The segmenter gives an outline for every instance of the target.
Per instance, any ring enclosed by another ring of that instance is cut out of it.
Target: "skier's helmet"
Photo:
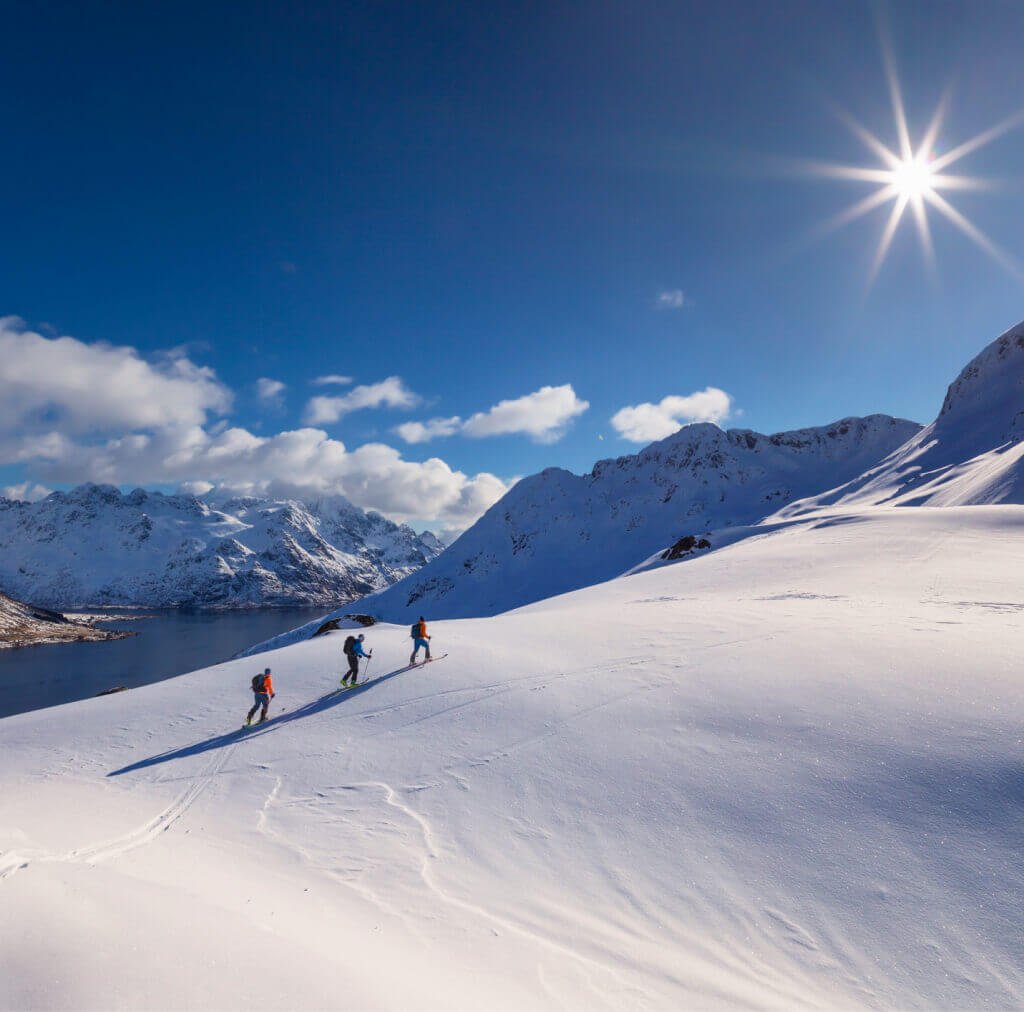
[[[357,637],[359,641],[363,641],[365,638],[364,634],[359,634],[358,637]]]

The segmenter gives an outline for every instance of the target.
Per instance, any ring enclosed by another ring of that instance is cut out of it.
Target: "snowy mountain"
[[[374,656],[366,686],[336,693],[342,632],[122,693],[0,719],[0,1009],[419,1009],[452,1010],[1015,1009],[1024,1007],[1024,790],[1021,777],[1024,506],[1002,505],[964,509],[849,509],[841,524],[810,517],[687,562],[608,582],[490,619],[432,623],[433,644],[447,659],[409,671],[407,629],[381,624],[365,631]],[[271,664],[277,693],[268,724],[240,734],[252,674]]]
[[[32,606],[0,594],[0,649],[35,645],[87,641],[100,641],[124,638],[132,633],[98,629],[90,622],[73,620],[57,612]]]
[[[826,493],[795,504],[780,512],[785,517],[826,506],[871,504],[953,506],[1024,502],[1024,322],[1003,333],[968,364],[948,389],[939,416],[877,466],[856,479]]]
[[[849,480],[883,459],[921,428],[915,423],[878,414],[865,418],[847,418],[828,426],[766,435],[747,430],[723,430],[712,424],[693,424],[635,454],[599,462],[588,475],[578,476],[561,469],[550,469],[519,482],[441,557],[400,583],[361,602],[359,609],[395,622],[413,619],[421,612],[435,618],[492,615],[520,605],[615,577],[683,537],[733,525],[753,523],[783,505]]]
[[[187,495],[166,495],[139,489],[124,495],[114,487],[86,484],[65,493],[57,492],[34,504],[0,498],[0,587],[9,594],[56,608],[120,605],[151,607],[178,606],[228,608],[268,605],[343,603],[384,587],[413,572],[438,555],[440,543],[373,513],[365,513],[341,497],[325,498],[309,504],[249,498],[230,499],[213,505]]]

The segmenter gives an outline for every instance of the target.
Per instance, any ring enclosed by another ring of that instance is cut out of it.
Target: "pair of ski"
[[[403,673],[414,668],[422,667],[429,663],[443,659],[449,655],[446,653],[435,657],[431,657],[424,660],[411,663],[395,672],[393,674]],[[367,685],[374,681],[379,680],[375,678],[367,681],[348,684],[343,681],[337,691],[345,691],[350,689]]]

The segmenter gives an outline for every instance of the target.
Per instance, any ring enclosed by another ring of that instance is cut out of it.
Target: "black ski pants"
[[[351,678],[353,680],[357,680],[359,668],[359,657],[354,653],[352,653],[347,655],[349,666],[349,670],[345,677],[345,679]]]

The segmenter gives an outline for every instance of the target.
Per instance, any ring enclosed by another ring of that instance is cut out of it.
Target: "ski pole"
[[[372,660],[372,650],[369,657],[367,657],[367,663],[364,669],[364,682],[367,676],[371,660]]]

